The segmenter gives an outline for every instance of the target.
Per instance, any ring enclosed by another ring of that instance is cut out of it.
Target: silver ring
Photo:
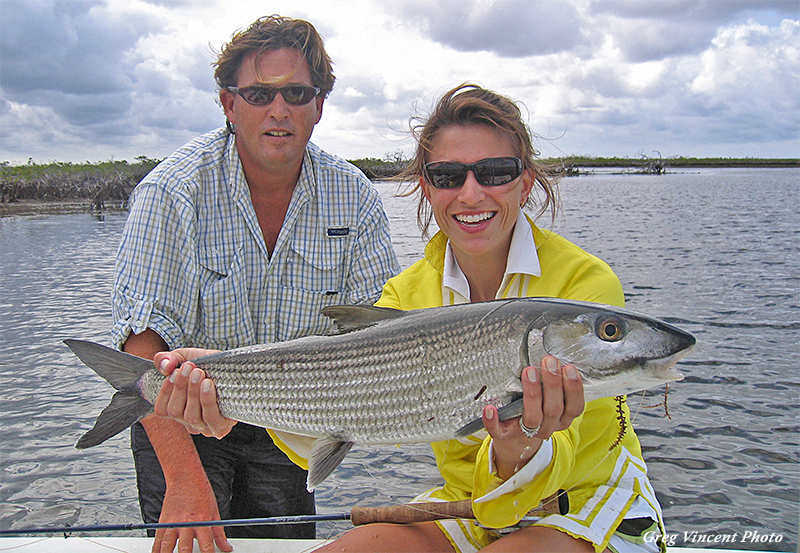
[[[541,426],[539,425],[532,429],[529,428],[524,424],[522,416],[519,419],[519,424],[520,428],[527,438],[534,438],[537,434]]]

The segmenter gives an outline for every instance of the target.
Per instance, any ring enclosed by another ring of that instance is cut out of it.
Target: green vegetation
[[[124,160],[77,164],[60,162],[38,164],[30,160],[26,165],[11,165],[7,162],[0,162],[0,215],[10,211],[14,205],[33,202],[81,202],[95,211],[108,207],[125,207],[128,196],[135,186],[160,160],[139,156],[133,164]],[[689,158],[685,157],[653,158],[642,155],[637,158],[572,156],[541,160],[567,176],[580,175],[599,169],[621,168],[624,172],[659,174],[677,169],[719,167],[748,167],[757,168],[800,167],[800,159],[712,158]],[[385,155],[383,159],[369,158],[350,160],[372,179],[387,179],[398,175],[409,162],[400,151]]]
[[[391,178],[400,174],[407,165],[409,161],[400,150],[391,153],[387,153],[382,159],[374,158],[364,158],[347,161],[357,166],[369,178],[378,180]]]
[[[59,162],[44,164],[37,164],[30,161],[25,165],[12,166],[6,162],[0,164],[0,204],[9,204],[27,201],[65,201],[88,200],[92,209],[102,209],[106,202],[124,205],[132,189],[159,161],[140,155],[135,163],[124,161],[112,161],[78,164]]]
[[[800,167],[800,159],[719,158],[692,158],[684,157],[652,158],[644,156],[636,158],[567,156],[563,158],[543,160],[546,162],[558,166],[584,168],[633,168],[642,167],[655,162],[660,162],[667,171],[671,168],[705,168],[712,167],[723,168],[740,167],[761,168]]]
[[[739,167],[762,168],[800,167],[800,159],[715,158],[690,158],[684,157],[658,158],[643,156],[636,158],[569,156],[561,158],[550,158],[540,160],[557,170],[562,170],[565,176],[575,176],[586,173],[594,169],[618,168],[637,173],[660,174],[678,168],[708,168],[713,167],[724,168]],[[395,154],[384,159],[370,158],[348,160],[357,166],[370,178],[390,178],[397,175],[404,168],[408,161]]]

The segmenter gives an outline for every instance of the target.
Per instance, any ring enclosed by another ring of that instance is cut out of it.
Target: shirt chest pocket
[[[282,324],[278,336],[279,341],[309,334],[324,334],[330,332],[333,328],[332,322],[320,313],[321,309],[328,305],[337,305],[348,301],[347,283],[349,270],[348,237],[338,237],[323,243],[298,240],[292,243],[287,255],[280,281],[280,299],[278,303],[279,319]]]
[[[199,292],[198,321],[198,336],[201,346],[228,349],[253,342],[255,335],[249,302],[245,268],[241,247],[237,250],[224,250],[208,249],[204,251],[201,247],[198,257],[201,275]]]
[[[330,295],[343,294],[347,280],[349,264],[349,236],[342,236],[323,240],[304,240],[299,238],[293,241],[288,249],[283,272],[280,281],[283,288]]]

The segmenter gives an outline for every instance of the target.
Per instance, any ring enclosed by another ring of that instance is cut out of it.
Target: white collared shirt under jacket
[[[269,255],[254,209],[233,136],[224,128],[197,138],[160,163],[138,186],[131,196],[131,210],[118,252],[112,295],[114,324],[111,339],[120,348],[130,334],[152,328],[173,348],[182,347],[226,349],[323,333],[333,328],[330,321],[319,313],[323,306],[340,304],[373,304],[380,295],[383,284],[400,270],[391,245],[388,223],[378,192],[357,168],[309,143],[296,189],[291,199],[274,251]]]

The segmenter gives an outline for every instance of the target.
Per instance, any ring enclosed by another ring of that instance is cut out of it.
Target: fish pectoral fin
[[[337,329],[336,334],[343,334],[362,329],[372,326],[384,320],[389,320],[404,316],[408,313],[402,310],[364,305],[335,305],[322,308],[321,313],[332,320],[336,325]]]
[[[471,435],[477,432],[483,428],[482,418],[478,418],[465,425],[456,432],[455,435],[456,438],[463,438]]]
[[[521,416],[523,411],[523,400],[521,394],[514,394],[510,403],[498,409],[499,419],[502,421]],[[472,435],[483,428],[482,418],[478,418],[463,426],[455,434],[455,438],[461,438]]]
[[[332,437],[323,437],[316,440],[312,446],[309,459],[309,470],[307,480],[307,489],[312,492],[323,480],[329,476],[342,461],[354,444],[353,442],[346,441],[342,441]]]
[[[522,394],[515,394],[510,403],[498,409],[499,420],[503,421],[514,418],[519,417],[523,414],[523,403]]]

